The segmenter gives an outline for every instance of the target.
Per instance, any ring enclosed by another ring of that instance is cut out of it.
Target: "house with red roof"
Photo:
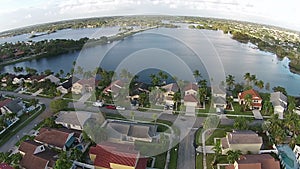
[[[117,80],[113,82],[112,81],[110,85],[106,87],[103,91],[104,94],[109,95],[111,93],[115,99],[115,97],[117,97],[120,91],[124,86],[124,82],[120,80]]]
[[[93,77],[92,77],[88,79],[81,79],[76,82],[73,85],[72,83],[72,87],[71,89],[72,93],[77,94],[83,94],[85,93],[94,91],[95,87],[97,86],[99,81],[97,80]]]
[[[23,168],[30,169],[38,169],[53,168],[55,164],[55,162],[58,156],[58,153],[46,147],[42,144],[29,140],[25,140],[27,141],[22,142],[20,146],[19,147],[19,151],[22,155],[23,156],[20,162],[20,164]]]
[[[258,93],[258,92],[253,89],[249,89],[251,90],[247,90],[238,94],[238,100],[240,105],[246,104],[245,97],[248,95],[252,96],[251,97],[252,102],[251,100],[251,102],[250,109],[255,110],[261,110],[262,108],[262,99]]]
[[[135,150],[134,149],[134,145],[132,144],[126,144],[107,142],[103,142],[93,147],[91,147],[89,152],[91,160],[93,161],[95,168],[106,169],[146,169],[147,163],[148,158],[143,158],[141,157],[139,152]]]
[[[225,169],[280,169],[280,163],[279,161],[274,159],[270,154],[250,154],[248,155],[241,155],[240,157],[234,164],[226,166]]]
[[[54,148],[61,150],[67,150],[68,147],[69,149],[76,139],[80,140],[81,134],[81,132],[77,133],[73,130],[66,129],[62,128],[61,129],[47,128],[42,128],[39,130],[39,134],[33,139],[37,142],[49,147]]]

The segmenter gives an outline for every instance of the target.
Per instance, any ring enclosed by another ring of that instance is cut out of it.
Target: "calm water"
[[[92,70],[99,65],[105,69],[116,70],[123,68],[128,68],[132,73],[147,72],[140,76],[146,81],[149,81],[148,75],[154,71],[145,69],[163,69],[172,76],[187,80],[192,80],[191,71],[198,68],[206,79],[212,71],[221,72],[234,75],[237,81],[242,81],[244,73],[249,72],[252,74],[256,74],[257,78],[270,83],[271,87],[279,85],[285,87],[290,95],[300,95],[300,76],[290,72],[288,68],[288,60],[278,61],[275,55],[253,49],[245,45],[231,39],[229,35],[224,35],[221,31],[198,30],[192,30],[184,28],[176,29],[158,28],[140,33],[121,41],[101,46],[83,49],[82,51],[48,58],[43,58],[9,65],[2,68],[1,72],[13,72],[13,66],[26,66],[34,68],[41,72],[46,69],[50,69],[57,73],[61,69],[68,73],[72,67],[72,61],[77,60],[78,65],[85,67],[86,70]],[[64,30],[65,37],[77,39],[79,35],[73,30]],[[82,29],[87,35],[91,29]]]
[[[9,42],[14,43],[20,41],[29,41],[27,40],[37,41],[53,39],[71,39],[78,40],[85,37],[94,38],[99,38],[102,36],[108,36],[116,34],[119,32],[119,27],[107,27],[103,28],[95,28],[75,29],[66,29],[60,30],[56,32],[49,34],[44,35],[33,38],[28,38],[33,34],[24,34],[16,36],[5,38],[0,38],[0,44],[5,42]]]

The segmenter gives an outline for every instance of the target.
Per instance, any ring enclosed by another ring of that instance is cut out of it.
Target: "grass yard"
[[[80,99],[82,95],[80,94],[76,94],[68,93],[64,95],[63,98],[69,99],[78,100]]]
[[[245,113],[242,109],[241,111],[241,105],[240,107],[239,103],[234,102],[233,105],[234,111],[226,111],[226,114],[242,115],[253,115],[252,111],[245,111]]]
[[[172,169],[178,168],[177,167],[178,152],[179,145],[177,144],[176,146],[172,148],[170,152],[170,156],[169,167],[167,168]]]
[[[166,158],[167,152],[165,152],[156,156],[155,157],[155,161],[154,168],[163,169],[164,169],[166,161]]]

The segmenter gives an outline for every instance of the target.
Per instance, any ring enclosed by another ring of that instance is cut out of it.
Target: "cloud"
[[[33,15],[29,14],[25,16],[25,20],[26,19],[32,18],[32,16]]]

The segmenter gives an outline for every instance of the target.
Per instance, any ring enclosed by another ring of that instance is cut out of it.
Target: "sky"
[[[0,32],[11,29],[37,24],[50,22],[69,19],[94,17],[122,15],[176,15],[195,16],[221,18],[239,20],[278,26],[295,30],[300,32],[300,19],[297,17],[300,16],[300,10],[298,9],[300,5],[300,1],[296,0],[211,0],[25,0],[0,0]]]

